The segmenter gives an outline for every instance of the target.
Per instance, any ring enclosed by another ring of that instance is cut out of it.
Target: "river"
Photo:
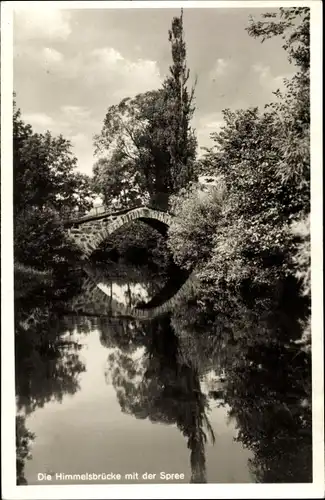
[[[258,342],[241,353],[237,342],[220,341],[214,332],[221,319],[199,315],[192,297],[180,294],[179,301],[162,310],[154,306],[151,314],[141,315],[136,308],[155,299],[165,284],[124,276],[120,279],[87,271],[81,280],[80,288],[58,307],[42,300],[33,302],[20,300],[16,307],[17,477],[18,484],[78,484],[70,475],[85,475],[83,483],[116,483],[199,482],[222,483],[273,482],[309,482],[312,477],[310,387],[310,361],[307,354],[298,350],[295,343],[281,340],[281,335],[271,341]],[[235,311],[227,310],[234,329],[251,330],[256,327],[256,321],[240,327]],[[288,317],[284,314],[280,322],[288,327]],[[243,322],[246,313],[239,312],[239,319]],[[93,480],[92,473],[100,476]],[[233,333],[226,338],[237,337]]]

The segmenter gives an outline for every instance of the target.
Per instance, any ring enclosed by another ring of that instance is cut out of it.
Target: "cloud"
[[[120,53],[113,48],[111,47],[106,47],[102,48],[97,48],[92,51],[91,54],[92,57],[99,62],[109,67],[115,66],[120,62],[126,61],[125,60]]]
[[[61,52],[49,46],[41,47],[37,47],[20,42],[14,46],[14,72],[18,69],[26,68],[24,72],[39,75],[39,70],[50,72],[60,72],[65,63],[64,56]]]
[[[50,114],[42,112],[31,112],[23,114],[23,119],[28,123],[30,123],[36,132],[43,132],[48,129],[55,134],[62,134],[67,138],[71,139],[72,137],[77,140],[81,144],[81,140],[80,131],[91,131],[90,136],[91,138],[94,131],[94,129],[100,126],[100,121],[94,119],[90,110],[86,107],[71,105],[64,105],[54,111]]]
[[[42,55],[43,55],[46,62],[51,63],[59,63],[63,61],[64,57],[62,53],[54,49],[49,47],[45,47],[42,51]]]
[[[92,137],[95,132],[100,126],[100,121],[92,118],[90,110],[83,107],[66,105],[60,108],[55,112],[49,114],[42,112],[32,112],[23,114],[23,118],[27,123],[31,124],[35,132],[42,133],[49,129],[54,135],[62,134],[65,138],[70,140],[79,147],[82,147],[88,141],[92,142]]]
[[[72,133],[73,135],[74,125],[71,120],[67,119],[68,118],[61,113],[52,113],[50,114],[42,112],[31,112],[27,113],[23,113],[23,120],[31,125],[34,131],[38,133],[43,133],[48,130],[53,134],[57,135],[61,134],[69,140]]]
[[[88,63],[86,69],[86,80],[92,85],[98,83],[112,84],[115,87],[109,91],[113,91],[114,96],[122,98],[126,95],[129,96],[157,88],[161,85],[162,80],[157,62],[153,60],[145,59],[130,60],[125,57],[119,52],[111,47],[103,47],[95,49],[88,54]]]
[[[70,140],[73,154],[78,158],[78,171],[91,175],[92,167],[94,163],[93,150],[93,141],[92,137],[95,132],[101,125],[100,120],[95,120],[92,116],[91,111],[87,108],[82,106],[68,105],[63,105],[54,112],[50,114],[42,112],[37,112],[23,113],[23,120],[32,125],[34,131],[38,133],[45,133],[48,129],[54,136],[62,134],[65,139]]]
[[[81,132],[69,136],[69,140],[71,141],[72,145],[82,149],[88,149],[88,142],[90,141],[91,144],[91,136],[90,138],[85,134]]]
[[[91,112],[88,108],[81,106],[69,105],[65,105],[60,108],[64,116],[68,119],[72,121],[88,120],[90,118]]]
[[[221,128],[224,122],[222,121],[224,120],[215,120],[217,121],[212,121],[207,123],[205,127],[210,131],[211,129],[211,133],[214,132],[218,132]]]
[[[270,66],[267,66],[259,63],[252,65],[253,72],[257,74],[260,85],[266,89],[274,92],[278,89],[284,89],[284,78],[290,78],[293,74],[288,73],[281,75],[273,76]]]
[[[265,66],[261,64],[255,64],[251,66],[253,70],[259,76],[259,80],[261,84],[265,84],[266,83],[271,79],[273,79],[273,76],[272,78],[271,73],[270,66]]]
[[[230,61],[224,60],[226,59],[219,58],[215,63],[213,68],[210,73],[210,77],[213,79],[227,74],[229,70],[231,65]]]
[[[70,23],[70,14],[68,11],[56,9],[47,5],[39,5],[37,8],[15,7],[14,14],[14,32],[17,39],[29,41],[33,39],[50,40],[57,39],[62,40],[66,40],[72,31]]]
[[[44,132],[48,127],[52,127],[54,125],[54,121],[52,117],[45,113],[26,113],[28,114],[23,114],[23,120],[32,125],[33,128],[38,132]]]
[[[69,57],[65,56],[54,48],[48,47],[40,48],[20,44],[15,47],[15,58],[22,60],[25,65],[32,64],[36,72],[38,68],[54,71],[57,79],[78,81],[78,86],[81,81],[89,93],[91,89],[103,87],[106,95],[118,100],[124,97],[131,97],[139,93],[159,88],[162,83],[162,79],[157,62],[149,59],[139,59],[133,60],[129,59],[112,47],[105,47],[77,53]],[[71,114],[81,113],[72,107],[65,110]]]

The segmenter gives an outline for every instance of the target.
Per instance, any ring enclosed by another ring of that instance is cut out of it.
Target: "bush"
[[[310,216],[308,215],[303,218],[293,223],[291,229],[292,234],[298,238],[292,258],[296,277],[301,284],[302,295],[310,297],[311,295],[311,256],[310,233]]]
[[[213,249],[213,236],[217,233],[222,213],[223,200],[225,195],[225,189],[221,178],[219,178],[217,185],[205,190],[200,185],[194,185],[187,191],[180,192],[180,195],[171,199],[171,209],[175,216],[168,232],[168,245],[173,255],[175,262],[186,269],[190,269],[203,261],[207,261],[210,256]]]
[[[69,265],[69,262],[74,262],[78,254],[77,250],[73,248],[66,238],[65,230],[59,222],[53,211],[49,210],[32,209],[32,210],[22,212],[15,217],[14,240],[14,253],[15,261],[27,266],[29,266],[41,271],[52,270],[58,274],[63,275]]]

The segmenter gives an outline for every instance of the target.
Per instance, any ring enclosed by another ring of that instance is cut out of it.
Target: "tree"
[[[281,36],[284,41],[283,47],[286,51],[290,62],[296,66],[297,70],[291,81],[285,81],[287,91],[284,95],[277,91],[279,101],[273,104],[272,109],[283,117],[278,129],[282,132],[278,136],[278,142],[282,157],[277,167],[279,175],[283,182],[291,182],[295,185],[297,198],[304,199],[300,212],[291,225],[289,231],[293,241],[291,251],[291,259],[294,274],[301,284],[301,293],[310,299],[311,295],[310,278],[310,227],[309,222],[310,198],[310,9],[306,7],[296,7],[292,8],[281,8],[278,14],[267,14],[263,16],[266,21],[251,21],[248,32],[252,36],[264,40],[274,36]],[[310,348],[311,331],[309,318],[305,323],[303,342],[307,344],[306,349]]]
[[[104,203],[108,208],[113,210],[141,205],[146,201],[147,197],[142,191],[137,178],[137,174],[135,170],[135,163],[121,151],[116,150],[112,153],[111,158],[105,157],[99,159],[95,164],[93,168],[93,176],[94,187],[99,194],[103,196]]]
[[[268,21],[256,21],[252,19],[247,30],[250,36],[264,40],[276,36],[281,36],[284,41],[283,47],[288,55],[289,62],[296,66],[297,71],[291,80],[285,80],[286,93],[282,93],[278,91],[276,93],[278,100],[270,105],[271,110],[275,112],[281,119],[278,124],[279,128],[277,139],[282,157],[278,167],[278,171],[284,181],[290,179],[299,180],[299,189],[309,189],[309,169],[310,165],[309,150],[310,114],[310,9],[306,7],[295,7],[293,8],[281,8],[278,13],[269,13],[262,15]],[[306,204],[307,212],[310,206]]]
[[[169,39],[172,47],[173,64],[170,68],[170,73],[160,89],[140,94],[132,98],[125,98],[117,105],[110,106],[107,111],[101,133],[94,138],[95,142],[96,154],[101,156],[94,168],[94,180],[97,190],[103,193],[106,205],[114,201],[129,206],[138,201],[148,202],[161,208],[167,208],[169,196],[185,186],[195,178],[193,165],[196,151],[196,141],[194,133],[189,124],[194,112],[194,88],[190,91],[186,88],[190,73],[186,66],[186,50],[183,38],[183,16],[173,18]]]
[[[31,126],[23,121],[21,117],[21,112],[14,102],[13,130],[13,171],[14,193],[14,242],[15,260],[23,264],[43,270],[53,267],[58,271],[62,269],[62,265],[66,263],[73,252],[65,237],[63,229],[59,222],[64,217],[66,212],[76,211],[80,213],[91,207],[94,194],[91,188],[91,182],[88,176],[75,171],[76,160],[71,151],[71,143],[61,136],[53,137],[49,131],[44,134],[34,133]]]
[[[55,275],[59,277],[67,273],[70,263],[74,262],[81,252],[71,246],[65,235],[64,229],[50,209],[41,209],[22,211],[16,215],[14,223],[14,250],[15,262],[29,266],[39,270],[52,270]]]
[[[277,13],[266,13],[261,16],[268,21],[255,21],[251,17],[250,23],[247,29],[249,35],[255,38],[262,38],[262,44],[265,40],[275,36],[281,36],[284,41],[283,48],[288,52],[289,61],[294,63],[298,67],[302,73],[307,75],[309,73],[310,61],[310,9],[307,7],[299,7],[287,8],[281,7]]]
[[[194,96],[195,86],[188,90],[187,85],[190,74],[186,64],[186,46],[184,41],[183,18],[183,8],[180,17],[174,17],[172,21],[172,26],[169,32],[169,39],[171,46],[173,63],[170,69],[170,74],[166,79],[163,85],[165,92],[165,105],[168,118],[170,137],[168,147],[170,153],[171,169],[171,174],[173,186],[173,192],[178,192],[178,190],[187,186],[194,178],[194,163],[196,152],[196,139],[193,131],[190,126],[190,122],[194,112]]]
[[[135,202],[151,200],[158,191],[168,190],[170,183],[168,179],[168,162],[166,162],[166,149],[164,145],[164,128],[158,125],[162,118],[163,111],[162,90],[136,95],[136,97],[123,99],[118,105],[111,106],[107,111],[101,133],[95,137],[96,154],[103,155],[94,167],[94,181],[96,186],[104,195],[105,203],[110,204],[115,198],[119,204],[125,203],[127,207]]]
[[[15,215],[23,210],[40,209],[50,209],[57,212],[63,209],[70,210],[77,209],[82,211],[92,207],[92,194],[90,180],[87,176],[74,171],[78,160],[72,155],[70,142],[61,136],[53,137],[49,131],[44,134],[33,133],[31,126],[22,122],[20,109],[14,104],[13,131],[14,188],[14,203]]]
[[[285,49],[289,52],[289,57],[298,67],[298,73],[290,80],[285,81],[286,92],[275,92],[277,98],[261,112],[256,108],[234,111],[224,110],[224,124],[220,132],[210,134],[215,144],[206,153],[200,164],[200,173],[221,178],[225,188],[224,201],[216,230],[211,226],[210,237],[213,241],[212,261],[210,267],[214,269],[219,280],[239,285],[245,280],[260,284],[283,280],[289,274],[293,274],[297,239],[292,230],[292,223],[303,220],[308,216],[310,203],[309,112],[308,41],[309,9],[280,10],[280,16],[286,20],[274,23],[274,14],[270,23],[252,23],[248,31],[251,35],[268,37],[282,33],[286,40]],[[186,241],[178,241],[179,252],[192,240],[193,247],[200,247],[200,241],[196,239],[199,229],[195,226],[192,230],[192,239],[188,233]],[[179,215],[174,223],[180,223]]]

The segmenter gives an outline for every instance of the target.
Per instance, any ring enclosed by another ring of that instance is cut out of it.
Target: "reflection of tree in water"
[[[191,482],[206,482],[205,455],[205,445],[207,438],[203,428],[204,426],[214,441],[214,435],[206,414],[208,407],[206,396],[201,391],[198,370],[192,366],[179,363],[177,356],[178,341],[171,327],[169,317],[164,316],[147,325],[148,330],[143,343],[143,348],[138,348],[131,356],[129,352],[123,352],[119,349],[110,354],[108,361],[108,372],[115,388],[122,411],[141,419],[148,418],[153,422],[176,424],[186,438],[191,452],[191,465],[192,473]]]
[[[250,462],[250,467],[258,482],[307,482],[312,480],[311,393],[311,362],[310,355],[299,348],[294,342],[301,337],[301,322],[296,311],[301,312],[303,320],[304,302],[284,288],[282,293],[270,294],[266,297],[261,294],[256,298],[252,293],[247,302],[239,293],[233,294],[225,293],[216,300],[211,308],[201,306],[200,297],[182,302],[175,313],[172,322],[182,346],[182,360],[203,367],[213,366],[217,374],[223,374],[225,381],[221,389],[210,392],[218,399],[222,398],[224,403],[229,409],[229,416],[236,421],[238,432],[237,440],[253,452],[254,457]]]
[[[210,387],[210,397],[222,398],[229,411],[229,417],[235,420],[238,431],[237,440],[254,453],[249,466],[258,482],[297,482],[310,481],[312,476],[311,408],[310,355],[302,351],[294,342],[301,334],[301,324],[297,314],[305,308],[289,289],[281,292],[252,295],[246,300],[237,292],[232,294],[225,290],[218,296],[205,292],[211,298],[196,296],[181,298],[173,313],[172,319],[161,317],[149,323],[142,323],[133,319],[70,317],[58,316],[57,309],[48,307],[27,308],[26,303],[16,308],[16,379],[18,408],[28,413],[54,399],[61,401],[64,394],[72,394],[78,390],[78,375],[85,369],[78,357],[80,346],[68,336],[76,330],[85,333],[98,328],[102,345],[113,350],[109,358],[108,375],[114,385],[122,411],[138,418],[169,424],[176,424],[186,439],[191,455],[192,482],[206,482],[205,456],[206,428],[213,440],[213,433],[207,418],[208,402],[200,387],[200,377],[213,368],[217,374],[222,373],[225,380],[221,389]],[[29,435],[23,420],[17,420],[17,480],[23,482],[23,468],[33,436]]]
[[[310,360],[308,356],[297,348],[274,344],[269,346],[262,345],[247,349],[244,356],[236,358],[236,363],[226,369],[225,401],[231,408],[229,413],[230,417],[235,418],[239,430],[237,438],[246,447],[253,451],[254,457],[249,464],[258,482],[305,482],[312,481],[312,445],[310,391]]]
[[[16,306],[15,325],[15,353],[16,375],[16,393],[17,409],[19,413],[16,418],[16,444],[17,484],[27,484],[23,474],[25,461],[30,455],[30,445],[35,436],[26,429],[25,418],[38,407],[42,407],[47,403],[54,400],[61,402],[65,394],[74,394],[79,388],[78,376],[85,370],[85,366],[79,359],[80,344],[71,338],[76,326],[73,318],[63,317],[59,318],[49,306],[41,308],[28,309]],[[86,334],[88,325],[84,324],[83,329]]]
[[[141,346],[145,345],[146,339],[145,340],[146,332],[144,324],[134,319],[123,319],[118,317],[114,318],[100,317],[96,319],[96,327],[99,331],[101,344],[105,347],[110,348],[116,347],[120,349],[125,353],[131,353]]]
[[[30,450],[31,442],[36,436],[28,430],[25,423],[26,418],[22,415],[17,415],[16,418],[16,467],[17,485],[26,485],[27,483],[24,473],[25,461],[31,458]]]
[[[37,322],[25,329],[20,323],[16,321],[16,359],[16,386],[18,409],[24,408],[27,413],[34,411],[37,407],[43,407],[45,403],[54,399],[61,402],[64,394],[73,394],[79,389],[78,380],[78,375],[86,369],[79,359],[78,353],[81,348],[80,344],[72,340],[67,336],[60,336],[67,332],[67,324],[64,319],[60,320],[51,315],[39,317]]]

